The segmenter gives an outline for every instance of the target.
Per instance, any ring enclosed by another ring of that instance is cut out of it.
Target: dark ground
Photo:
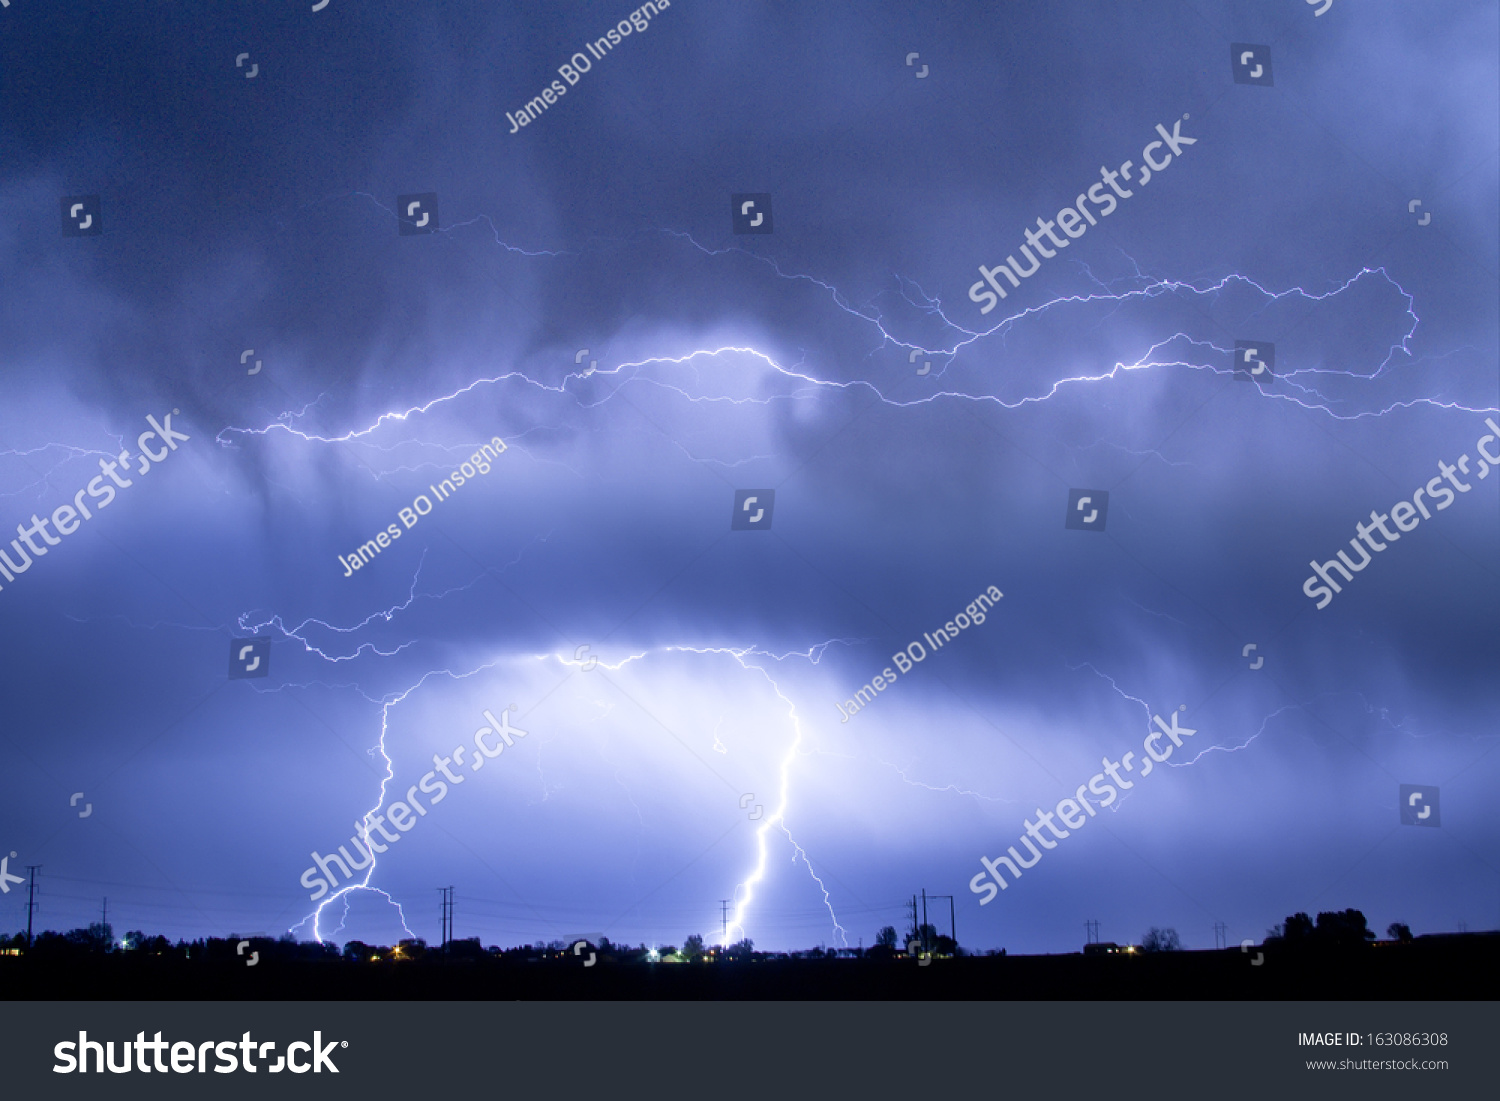
[[[9,1000],[513,1000],[1364,1000],[1489,1000],[1500,994],[1500,934],[1471,934],[1344,950],[1267,950],[1262,965],[1252,965],[1261,949],[1086,958],[1080,955],[939,958],[924,966],[910,959],[766,959],[706,964],[653,964],[600,961],[589,969],[576,960],[441,959],[372,963],[264,958],[251,968],[242,960],[192,960],[127,953],[72,959],[0,958],[0,999]]]

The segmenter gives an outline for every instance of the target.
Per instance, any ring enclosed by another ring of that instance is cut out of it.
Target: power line
[[[171,885],[167,886],[98,879],[91,877],[78,877],[54,874],[54,881],[130,888],[134,890],[144,890],[184,894],[188,893],[181,888]],[[274,899],[284,898],[284,893],[279,891],[243,891],[214,887],[212,888],[194,888],[194,894],[225,895]]]

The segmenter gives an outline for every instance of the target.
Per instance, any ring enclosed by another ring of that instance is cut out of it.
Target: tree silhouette
[[[1397,940],[1403,943],[1408,943],[1413,940],[1413,936],[1409,927],[1403,923],[1393,923],[1388,926],[1387,933],[1388,939]]]
[[[1175,929],[1151,927],[1142,938],[1141,947],[1144,952],[1150,953],[1180,951],[1181,945],[1179,936]]]
[[[1317,939],[1330,946],[1339,947],[1362,947],[1375,939],[1375,933],[1367,928],[1367,920],[1361,911],[1352,908],[1337,912],[1322,912],[1318,915],[1315,933]]]
[[[1366,919],[1362,912],[1353,908],[1342,911],[1320,912],[1315,924],[1305,911],[1288,916],[1282,928],[1281,940],[1290,947],[1303,948],[1348,948],[1365,946],[1375,939],[1375,934],[1368,929]]]
[[[171,951],[171,944],[165,937],[158,935],[154,937],[149,936],[140,930],[134,930],[126,933],[124,937],[124,949],[130,951],[137,951],[150,955],[159,955]]]
[[[73,945],[97,952],[108,952],[114,945],[112,927],[106,924],[93,923],[85,928],[75,929],[65,934],[66,941]]]
[[[687,937],[680,954],[689,962],[697,962],[704,954],[704,944],[703,937],[697,933]]]
[[[1304,911],[1288,916],[1284,924],[1284,940],[1291,943],[1298,943],[1310,941],[1314,933],[1314,926],[1311,918]]]
[[[875,939],[875,947],[890,948],[894,949],[897,943],[897,930],[892,926],[888,925],[881,928],[877,933]]]

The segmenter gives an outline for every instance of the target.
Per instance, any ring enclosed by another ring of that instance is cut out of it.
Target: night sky
[[[455,886],[455,935],[506,945],[592,934],[662,946],[728,931],[765,949],[870,943],[918,891],[954,896],[959,942],[1020,952],[1076,951],[1092,918],[1107,941],[1174,926],[1188,948],[1260,937],[1289,913],[1361,907],[1377,931],[1398,920],[1420,933],[1500,924],[1500,479],[1479,458],[1500,448],[1500,132],[1497,5],[1487,2],[1246,2],[763,3],[674,0],[569,84],[558,69],[632,13],[626,4],[247,0],[13,0],[0,14],[0,547],[18,567],[31,539],[44,552],[0,584],[0,850],[13,877],[40,863],[38,929],[98,921],[175,938],[255,932],[378,942],[438,934],[439,887]],[[1197,733],[986,905],[970,883],[1033,823],[1172,717]],[[1129,159],[1132,193],[1065,244],[985,314],[969,292],[981,277]],[[416,787],[416,806],[350,891],[312,901],[303,872]],[[1431,509],[1319,609],[1303,581],[1418,488]],[[1003,598],[904,673],[892,660],[995,586]],[[1438,787],[1438,826],[1402,824],[1401,784]],[[1142,187],[1139,166],[1159,127],[1192,140]],[[736,233],[732,195],[770,196],[772,232]],[[25,928],[25,889],[6,882],[0,933]],[[1442,509],[1442,469],[1464,455],[1468,487]],[[251,677],[226,675],[247,639],[269,640]],[[845,723],[846,702],[889,666],[896,675]],[[1270,71],[1251,81],[1235,44],[1269,52]],[[496,436],[489,473],[450,477]],[[737,492],[768,517],[735,531]],[[510,120],[547,87],[553,94],[516,133]],[[1249,345],[1270,381],[1235,375]],[[1108,506],[1091,531],[1070,497]]]

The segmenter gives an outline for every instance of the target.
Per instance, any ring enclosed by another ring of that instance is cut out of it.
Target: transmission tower
[[[27,925],[27,945],[29,951],[32,946],[33,936],[33,917],[36,907],[35,899],[36,875],[42,865],[27,865],[30,876],[28,891],[27,912],[28,916]]]
[[[453,915],[454,907],[453,894],[454,888],[450,886],[445,888],[438,888],[442,896],[441,905],[441,944],[443,949],[446,953],[453,936]]]

